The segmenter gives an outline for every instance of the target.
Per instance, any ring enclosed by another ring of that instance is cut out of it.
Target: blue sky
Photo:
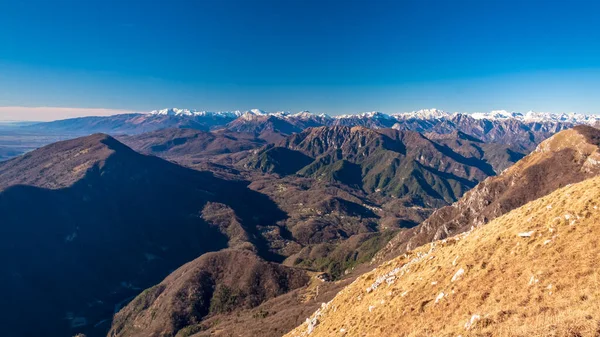
[[[172,106],[212,110],[225,110],[259,108],[267,110],[308,110],[333,114],[375,110],[393,112],[435,107],[450,111],[486,111],[494,109],[552,111],[600,112],[600,23],[597,17],[600,6],[593,1],[520,0],[433,0],[397,1],[375,0],[206,0],[184,1],[134,0],[96,1],[0,0],[0,107],[54,107],[116,109],[128,111],[143,111]],[[39,115],[22,110],[23,119],[37,119]],[[7,108],[0,108],[0,120],[6,114]],[[59,111],[42,118],[60,117]]]

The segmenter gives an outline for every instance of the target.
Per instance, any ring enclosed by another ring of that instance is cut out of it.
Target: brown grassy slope
[[[136,135],[119,137],[119,139],[132,148],[138,151],[180,161],[187,159],[198,159],[226,153],[234,153],[260,147],[266,143],[252,134],[228,132],[224,130],[211,132],[192,129],[169,128]]]
[[[568,184],[575,183],[600,174],[600,130],[582,125],[559,133],[541,143],[536,150],[497,176],[488,178],[469,191],[457,202],[434,212],[428,219],[418,226],[401,232],[378,254],[377,260],[382,261],[400,255],[406,251],[435,240],[442,239],[484,224],[530,201],[534,200]]]
[[[597,267],[600,260],[600,247],[597,239],[600,234],[600,176],[565,187],[508,213],[485,226],[452,238],[426,245],[397,258],[362,276],[342,291],[316,314],[317,324],[310,336],[571,336],[598,336],[600,324],[600,271]],[[287,336],[303,336],[308,334],[308,324],[304,323]]]
[[[51,189],[56,189],[70,186],[82,178],[93,165],[98,164],[102,167],[106,159],[114,153],[116,149],[127,151],[132,151],[123,145],[117,142],[109,136],[102,134],[95,134],[85,137],[57,142],[0,164],[0,190],[15,184],[31,185]]]
[[[202,322],[206,329],[191,336],[200,337],[216,336],[223,337],[279,337],[300,324],[318,308],[322,302],[330,301],[338,292],[353,281],[356,277],[352,275],[345,279],[334,282],[322,282],[314,276],[308,285],[272,299],[255,308],[247,310],[238,310],[231,313],[211,316]],[[356,270],[358,275],[365,270]]]
[[[231,312],[235,309],[253,308],[265,301],[305,285],[310,280],[304,271],[265,261],[248,251],[224,250],[218,252],[208,253],[180,267],[159,284],[144,291],[115,316],[109,336],[185,336],[204,330],[202,321],[207,315]]]

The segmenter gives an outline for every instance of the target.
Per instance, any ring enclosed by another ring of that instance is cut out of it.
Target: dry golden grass
[[[342,291],[328,304],[312,317],[314,329],[309,335],[307,322],[291,332],[287,336],[552,336],[600,336],[600,181],[600,176],[563,188],[547,196],[529,203],[491,222],[487,225],[456,237],[426,245],[397,258],[362,276]],[[375,290],[367,291],[379,278],[380,284]],[[453,281],[453,277],[461,268],[465,273]],[[474,324],[468,329],[465,324],[473,319]],[[531,231],[531,236],[518,236]]]
[[[528,167],[535,165],[547,158],[547,153],[555,154],[563,150],[576,149],[574,160],[578,161],[582,159],[588,160],[588,164],[600,160],[600,153],[597,145],[590,143],[586,136],[577,130],[573,129],[569,129],[560,132],[549,138],[538,145],[536,150],[512,166],[508,168],[504,174],[512,174],[524,171]]]

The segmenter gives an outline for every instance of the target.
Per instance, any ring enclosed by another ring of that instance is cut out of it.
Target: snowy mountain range
[[[207,131],[223,129],[236,132],[260,134],[263,139],[276,140],[285,135],[299,132],[312,127],[333,126],[364,127],[374,129],[392,128],[400,130],[409,130],[423,133],[434,132],[445,134],[459,131],[487,141],[497,141],[521,130],[544,133],[542,139],[556,132],[579,124],[600,125],[600,115],[571,113],[519,112],[510,112],[502,110],[480,113],[452,113],[437,109],[427,109],[410,112],[388,114],[376,111],[332,116],[325,114],[315,114],[308,111],[292,112],[284,111],[268,112],[257,108],[246,111],[206,111],[191,109],[168,108],[144,113],[136,113],[97,117],[82,117],[22,126],[28,131],[69,134],[78,134],[105,133],[113,135],[136,134],[167,128],[186,128]]]
[[[303,111],[295,113],[284,111],[269,112],[258,109],[253,109],[243,112],[239,110],[233,111],[219,111],[215,112],[190,109],[168,108],[149,112],[152,115],[177,116],[198,117],[213,117],[236,118],[244,116],[244,119],[248,120],[255,116],[273,116],[285,119],[309,119],[315,117],[322,118],[328,120],[347,120],[356,119],[360,120],[371,119],[397,120],[401,121],[413,119],[425,120],[450,119],[458,115],[462,115],[469,116],[478,120],[506,120],[513,119],[525,122],[555,122],[581,124],[593,124],[600,121],[600,115],[591,114],[569,113],[560,113],[538,112],[530,111],[525,113],[517,112],[511,112],[504,110],[495,110],[488,112],[464,113],[452,113],[437,109],[424,109],[416,111],[399,113],[388,114],[376,111],[331,116],[326,114],[314,114],[308,111]]]

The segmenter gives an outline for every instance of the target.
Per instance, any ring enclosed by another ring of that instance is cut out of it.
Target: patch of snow
[[[218,112],[206,111],[201,111],[194,109],[165,108],[167,109],[155,110],[150,112],[151,115],[175,116],[196,117],[221,117],[236,118],[242,115],[242,111],[222,111]]]
[[[432,120],[448,118],[453,115],[442,110],[437,109],[433,108],[434,109],[424,109],[416,111],[401,113],[392,114],[392,116],[400,120],[413,119],[428,120]]]

